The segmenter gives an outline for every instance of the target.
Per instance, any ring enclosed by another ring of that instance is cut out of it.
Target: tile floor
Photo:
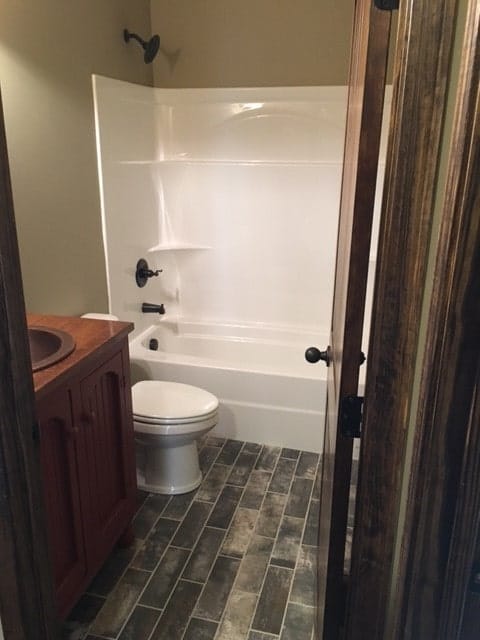
[[[202,443],[199,457],[205,480],[195,492],[173,497],[140,493],[141,504],[133,523],[136,539],[132,548],[115,550],[73,611],[65,627],[65,637],[71,640],[98,640],[103,638],[124,640],[308,640],[314,638],[316,547],[319,501],[319,456],[313,453],[210,437]]]

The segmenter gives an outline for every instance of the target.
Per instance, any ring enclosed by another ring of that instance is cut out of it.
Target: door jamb
[[[456,0],[405,0],[400,4],[394,72],[394,86],[380,231],[365,393],[364,420],[358,482],[350,585],[347,604],[345,635],[349,640],[380,640],[384,638],[397,531],[408,418],[411,404],[424,286],[433,214],[451,54],[456,13]]]
[[[480,259],[480,51],[480,6],[477,0],[469,0],[464,35],[462,60],[443,209],[442,225],[436,264],[423,367],[419,409],[416,415],[414,453],[411,470],[405,533],[402,541],[403,553],[400,559],[400,587],[397,594],[398,621],[395,638],[415,637],[421,628],[422,637],[433,637],[443,640],[459,638],[480,528]]]
[[[0,583],[0,613],[5,640],[53,640],[58,637],[53,598],[53,587],[48,560],[46,531],[39,461],[38,440],[34,442],[36,420],[35,416],[33,382],[28,342],[22,282],[13,208],[4,124],[0,97],[0,353],[0,562],[2,569]]]

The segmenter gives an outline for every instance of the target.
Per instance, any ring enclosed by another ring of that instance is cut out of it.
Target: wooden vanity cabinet
[[[43,473],[45,504],[58,611],[61,618],[65,617],[105,561],[115,544],[128,528],[135,510],[136,486],[133,428],[129,369],[128,344],[126,339],[119,344],[93,354],[78,367],[73,367],[61,384],[37,400],[37,415],[39,424],[41,464]]]

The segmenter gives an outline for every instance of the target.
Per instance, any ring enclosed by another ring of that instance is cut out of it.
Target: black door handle
[[[316,363],[320,360],[325,361],[327,368],[330,364],[331,360],[331,349],[329,345],[325,351],[321,351],[315,347],[310,347],[306,350],[305,355],[305,359],[310,363]]]

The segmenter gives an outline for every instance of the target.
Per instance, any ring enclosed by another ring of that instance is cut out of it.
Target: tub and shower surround
[[[324,405],[324,368],[303,363],[305,347],[326,345],[330,324],[346,105],[346,87],[322,87],[168,90],[138,86],[95,76],[94,87],[103,226],[111,313],[135,323],[137,340],[132,345],[133,369],[140,375],[195,384],[217,394],[223,407],[218,432],[231,437],[320,452]],[[136,286],[134,274],[138,258],[146,258],[151,268],[164,271],[141,289]],[[158,318],[140,313],[142,302],[164,303],[166,314]],[[154,334],[162,346],[156,354],[144,347],[144,334]]]
[[[95,76],[94,85],[104,233],[111,313],[134,322],[137,332],[147,328],[152,319],[141,315],[140,308],[142,301],[165,303],[165,319],[177,317],[231,324],[259,324],[314,331],[329,332],[343,151],[346,87],[320,87],[221,89],[163,89],[144,87]],[[163,273],[141,290],[136,286],[133,274],[138,258],[145,257],[153,269],[163,268]]]

